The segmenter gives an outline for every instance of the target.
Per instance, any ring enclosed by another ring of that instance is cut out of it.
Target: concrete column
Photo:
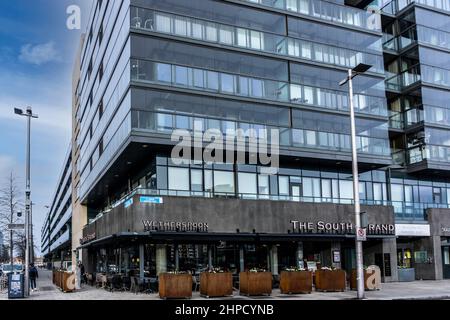
[[[160,273],[164,273],[167,272],[167,253],[166,246],[164,245],[157,245],[156,248],[156,270],[158,277]]]
[[[269,270],[271,270],[272,252],[272,248],[271,247],[267,247],[266,261],[267,267],[266,269]]]
[[[434,266],[434,270],[435,280],[443,280],[443,267],[442,254],[441,237],[439,236],[431,236],[431,240],[433,253],[433,258],[432,263]]]
[[[397,258],[397,248],[396,239],[394,238],[387,238],[382,240],[383,264],[385,263],[384,255],[389,253],[390,259],[390,264],[391,276],[389,277],[388,278],[385,274],[384,281],[385,282],[397,282],[398,280]],[[386,270],[386,265],[385,268]]]
[[[275,245],[273,245],[271,249],[271,270],[273,275],[277,275],[279,274],[278,261],[278,247]]]
[[[296,255],[296,263],[297,267],[303,267],[303,262],[304,258],[303,251],[303,244],[302,242],[298,242],[297,246]]]
[[[341,257],[342,257],[341,250],[341,243],[339,242],[333,242],[331,245],[331,260],[333,267],[338,268],[336,269],[341,269],[341,265],[342,261],[338,262],[333,262],[334,256],[334,251],[339,251]]]
[[[239,248],[239,252],[240,268],[240,272],[243,272],[245,270],[244,255],[244,249],[242,245]]]
[[[144,261],[145,257],[144,250],[144,245],[142,244],[140,245],[139,246],[139,261],[140,279],[143,280],[144,280]]]

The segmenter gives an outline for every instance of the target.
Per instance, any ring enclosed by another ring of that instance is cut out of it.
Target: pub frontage
[[[354,248],[355,231],[353,206],[349,204],[315,203],[305,203],[288,201],[248,200],[232,198],[206,198],[159,196],[149,195],[138,191],[133,194],[107,213],[104,213],[84,228],[78,254],[85,266],[87,273],[118,274],[137,277],[141,279],[155,279],[162,273],[179,271],[188,272],[197,275],[204,271],[216,268],[232,273],[234,281],[238,281],[240,272],[255,269],[271,271],[275,285],[282,270],[299,267],[314,271],[320,268],[344,269],[349,276],[356,265]],[[377,265],[380,269],[383,282],[397,281],[397,259],[393,208],[389,206],[361,206],[368,218],[367,240],[364,244],[364,265]]]

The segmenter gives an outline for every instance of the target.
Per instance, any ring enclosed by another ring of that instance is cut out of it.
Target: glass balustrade
[[[432,66],[422,64],[420,68],[421,68],[422,77],[422,81],[432,84],[441,86],[450,87],[450,70],[440,68]]]
[[[132,126],[134,129],[166,134],[170,134],[177,129],[186,130],[190,132],[202,133],[209,129],[217,129],[226,134],[227,130],[232,133],[239,129],[243,130],[244,138],[250,138],[252,134],[256,134],[256,137],[266,140],[270,143],[271,136],[269,130],[274,129],[279,130],[279,141],[273,142],[278,144],[282,147],[290,147],[322,149],[345,152],[351,152],[351,142],[350,135],[319,131],[276,127],[270,127],[259,124],[243,123],[226,120],[210,119],[175,114],[163,113],[157,113],[145,111],[134,110],[132,113]],[[389,140],[385,139],[375,138],[363,136],[357,136],[357,148],[360,153],[377,155],[382,156],[390,156]]]
[[[450,49],[450,33],[444,31],[431,28],[420,25],[416,25],[417,33],[417,37],[419,41],[435,46],[440,47],[446,49]]]
[[[409,86],[413,85],[421,80],[421,76],[419,70],[419,66],[415,66],[407,71],[401,73],[397,75],[391,73],[387,73],[386,88],[392,90],[397,91],[401,91]]]
[[[293,57],[301,59],[350,68],[354,67],[361,63],[369,64],[373,66],[370,71],[382,74],[384,73],[384,65],[382,55],[372,54],[310,41],[281,36],[273,34],[226,25],[203,20],[190,18],[167,13],[163,13],[151,10],[139,8],[132,8],[131,28],[161,33],[229,46],[280,55]]]
[[[143,60],[131,59],[131,79],[137,82],[157,84],[215,93],[276,101],[337,110],[348,110],[348,94],[344,91],[338,91],[265,79],[244,76],[207,70]],[[376,115],[387,116],[387,107],[385,98],[358,94],[355,97],[355,112]]]
[[[329,21],[375,31],[381,31],[381,18],[379,14],[363,10],[326,1],[318,0],[241,0],[239,1],[258,4],[260,5],[287,11],[309,16],[326,21]]]
[[[411,164],[418,163],[426,160],[439,162],[443,162],[447,163],[450,162],[450,147],[446,146],[430,145],[424,145],[420,146],[407,150],[408,163]]]
[[[399,11],[401,10],[412,3],[420,4],[423,5],[450,12],[450,2],[447,0],[395,0],[398,4],[397,10]]]

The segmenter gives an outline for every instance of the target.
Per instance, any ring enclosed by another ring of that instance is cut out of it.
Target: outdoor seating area
[[[146,277],[142,279],[135,275],[97,273],[97,274],[86,274],[87,284],[112,292],[127,292],[135,294],[158,294],[161,299],[191,299],[193,294],[198,292],[201,297],[208,298],[229,297],[234,295],[253,296],[271,296],[273,289],[279,288],[281,294],[310,294],[314,292],[343,292],[354,288],[354,272],[348,274],[345,270],[326,268],[316,270],[290,269],[282,270],[278,276],[264,270],[250,270],[236,274],[229,272],[212,270],[199,273],[185,272],[170,272],[162,273],[157,277]]]
[[[95,286],[97,288],[101,288],[111,292],[131,292],[136,294],[141,293],[154,293],[158,292],[158,282],[157,278],[145,277],[142,281],[139,276],[133,276],[122,274],[115,274],[97,273],[95,274],[86,274],[86,283],[91,286]]]

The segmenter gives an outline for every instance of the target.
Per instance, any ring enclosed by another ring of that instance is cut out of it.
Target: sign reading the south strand
[[[304,233],[317,234],[350,234],[354,235],[356,230],[356,229],[352,223],[343,222],[339,223],[320,221],[316,223],[312,222],[304,222],[296,220],[291,220],[290,223],[292,227],[293,233],[299,233],[306,234]],[[369,224],[366,231],[368,235],[395,235],[395,225],[389,224]]]

